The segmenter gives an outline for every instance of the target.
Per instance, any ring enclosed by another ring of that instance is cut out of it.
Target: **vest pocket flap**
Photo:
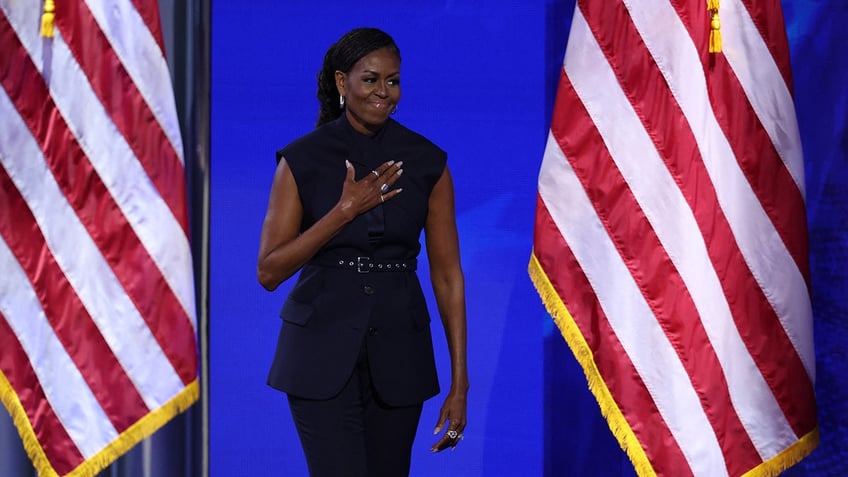
[[[298,325],[303,326],[308,322],[313,312],[313,308],[311,305],[302,303],[290,299],[286,299],[280,312],[280,316],[284,321]]]

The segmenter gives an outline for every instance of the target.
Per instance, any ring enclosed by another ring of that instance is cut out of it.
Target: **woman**
[[[401,96],[399,49],[389,35],[377,29],[361,28],[347,33],[327,51],[318,79],[319,117],[317,128],[277,152],[278,162],[261,236],[257,273],[260,283],[270,291],[300,270],[299,277],[281,311],[283,323],[268,383],[286,394],[312,476],[408,476],[413,441],[424,401],[439,393],[426,303],[415,271],[422,228],[425,233],[431,280],[447,339],[451,360],[452,384],[441,410],[434,434],[446,431],[432,447],[434,453],[459,444],[466,424],[467,369],[464,285],[455,220],[453,187],[443,150],[390,118]]]

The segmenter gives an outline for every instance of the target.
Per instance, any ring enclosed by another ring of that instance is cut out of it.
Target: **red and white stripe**
[[[708,54],[709,14],[704,0],[584,0],[576,7],[540,177],[531,276],[584,369],[609,423],[641,475],[704,476],[775,475],[810,452],[818,440],[814,395],[815,372],[805,216],[803,160],[792,98],[787,44],[779,1],[720,1],[723,53]]]
[[[56,0],[55,37],[40,37],[41,3],[0,0],[0,271],[0,395],[13,417],[40,475],[93,475],[198,398],[195,302],[186,205],[184,163],[172,87],[162,45],[156,0]]]

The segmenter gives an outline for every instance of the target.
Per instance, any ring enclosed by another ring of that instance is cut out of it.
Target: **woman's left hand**
[[[467,390],[457,391],[451,390],[442,406],[434,434],[439,434],[443,428],[447,428],[444,434],[431,448],[431,452],[437,453],[450,447],[452,451],[463,438],[463,432],[466,426],[466,412]]]

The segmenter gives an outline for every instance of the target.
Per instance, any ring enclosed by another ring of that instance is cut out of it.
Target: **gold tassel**
[[[707,0],[708,10],[710,13],[710,25],[709,48],[709,53],[720,53],[722,50],[722,39],[720,29],[721,25],[718,11],[719,9],[719,0]]]
[[[54,36],[54,30],[55,8],[54,0],[45,0],[43,10],[43,14],[41,20],[41,36],[51,38]]]
[[[720,53],[722,50],[722,39],[720,29],[720,21],[719,16],[717,11],[713,11],[711,15],[711,20],[710,24],[711,28],[709,40],[709,53]]]

